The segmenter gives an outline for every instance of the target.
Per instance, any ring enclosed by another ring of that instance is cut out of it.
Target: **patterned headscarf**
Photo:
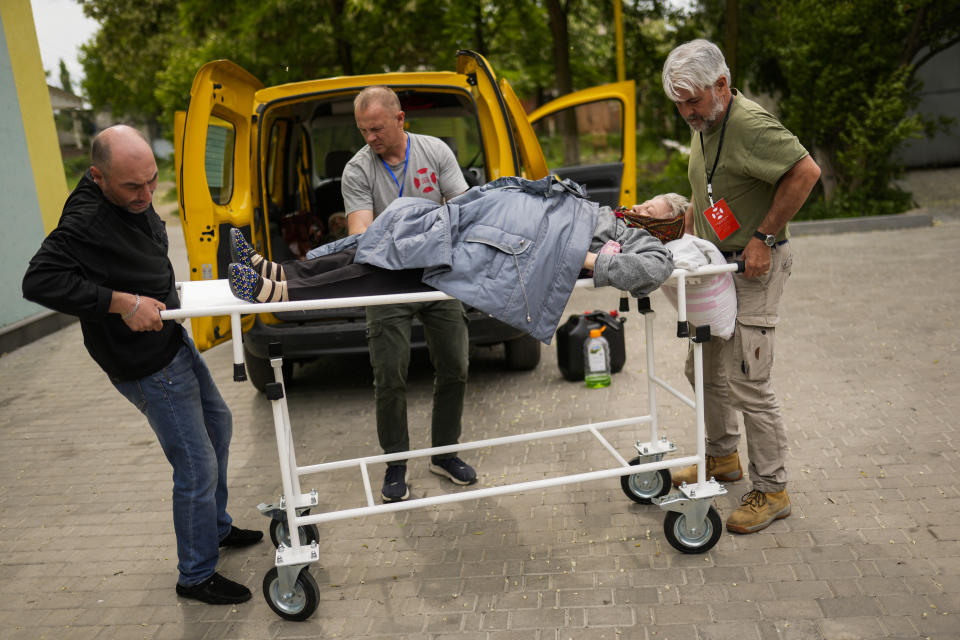
[[[614,211],[614,215],[624,220],[626,226],[644,229],[663,243],[678,239],[684,235],[684,215],[683,211],[673,218],[661,219],[635,213],[629,208],[620,206]]]

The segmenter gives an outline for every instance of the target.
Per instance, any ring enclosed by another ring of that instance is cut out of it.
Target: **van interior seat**
[[[322,222],[325,229],[329,229],[329,219],[332,214],[339,212],[344,212],[345,207],[341,190],[341,176],[346,165],[353,156],[355,152],[347,150],[334,150],[327,153],[324,160],[324,172],[323,181],[315,190],[316,209],[315,214]]]
[[[325,178],[340,178],[346,165],[353,156],[354,152],[347,150],[335,150],[327,153],[325,157]]]

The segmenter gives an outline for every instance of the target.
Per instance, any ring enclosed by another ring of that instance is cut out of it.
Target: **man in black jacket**
[[[242,547],[260,542],[263,532],[237,529],[226,510],[228,453],[232,430],[232,416],[191,339],[177,322],[161,320],[159,311],[179,305],[173,268],[167,256],[168,242],[164,223],[151,205],[159,174],[150,145],[135,129],[120,124],[100,132],[92,143],[92,165],[66,201],[59,224],[47,237],[28,267],[23,283],[24,298],[79,318],[86,348],[117,389],[145,415],[173,469],[173,515],[177,544],[179,577],[176,590],[179,595],[213,604],[234,604],[250,599],[250,589],[215,573],[220,547]]]

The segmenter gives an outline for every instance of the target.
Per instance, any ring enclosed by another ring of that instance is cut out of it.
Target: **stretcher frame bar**
[[[601,434],[601,430],[651,422],[649,416],[621,419],[481,440],[460,444],[336,461],[300,467],[292,465],[295,477],[348,468],[359,467],[362,477],[367,507],[362,507],[296,517],[296,522],[301,525],[325,522],[435,504],[458,502],[530,489],[551,487],[576,482],[625,475],[636,472],[636,465],[631,466]],[[412,499],[401,503],[376,504],[369,480],[368,465],[398,460],[412,459],[447,453],[452,453],[543,439],[574,435],[582,433],[591,433],[616,460],[620,467],[612,470],[587,472],[579,474],[497,486],[484,489],[475,489],[439,496]]]
[[[163,310],[160,314],[163,320],[180,320],[200,316],[221,316],[237,314],[241,315],[340,308],[344,307],[373,306],[446,300],[452,297],[440,291],[419,292],[378,295],[263,303],[251,303],[235,298],[230,304],[222,304]],[[716,274],[735,270],[736,264],[712,265],[701,267],[694,271],[675,269],[667,280],[676,279],[680,285],[688,277]],[[202,286],[226,281],[193,280],[176,283],[181,292],[186,287]],[[594,288],[593,280],[588,277],[575,281],[574,288]],[[685,319],[685,304],[681,306],[678,294],[678,314],[682,311]]]
[[[344,509],[325,513],[296,516],[294,520],[296,526],[302,526],[378,514],[480,499],[502,495],[555,487],[569,484],[655,471],[672,467],[696,464],[701,460],[695,456],[687,456],[642,464],[574,474],[470,490],[465,492],[451,493],[406,500],[401,502],[374,504],[368,502],[368,506]],[[291,548],[297,549],[297,536],[291,539]]]
[[[372,464],[444,454],[528,441],[540,438],[551,438],[650,422],[650,415],[633,418],[627,418],[554,429],[479,440],[466,443],[421,449],[409,451],[356,458],[305,466],[296,468],[297,472],[304,475],[352,467],[362,464]],[[621,457],[621,464],[627,464]]]

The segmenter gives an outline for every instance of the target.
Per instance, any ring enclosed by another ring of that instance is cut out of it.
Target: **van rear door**
[[[522,176],[534,180],[541,178],[549,174],[546,160],[533,128],[520,101],[508,81],[501,77],[499,81],[499,86],[508,110],[508,114],[512,130],[517,141],[522,165]]]
[[[520,144],[511,121],[511,108],[502,92],[496,76],[486,59],[478,53],[467,50],[460,50],[457,55],[457,72],[466,76],[474,96],[481,133],[483,147],[486,158],[487,181],[491,181],[503,176],[520,176],[523,172],[523,161]]]
[[[611,207],[632,205],[636,203],[636,165],[635,112],[636,106],[634,81],[599,86],[565,95],[542,106],[529,114],[528,119],[532,123],[551,172],[586,186],[590,199]]]
[[[256,131],[254,106],[256,92],[263,86],[256,78],[234,63],[223,60],[206,63],[195,75],[181,135],[176,149],[178,173],[177,179],[180,213],[192,281],[227,278],[226,268],[230,261],[229,231],[232,226],[240,228],[261,252],[264,246],[262,230],[254,230],[254,196],[255,172],[251,162],[251,146]],[[209,348],[231,337],[229,317],[191,318],[193,338],[199,351]]]

